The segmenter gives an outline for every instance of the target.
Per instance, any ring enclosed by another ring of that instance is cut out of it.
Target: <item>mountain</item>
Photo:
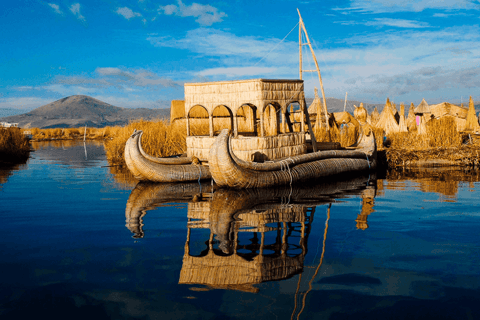
[[[133,109],[117,107],[85,95],[74,95],[53,102],[35,109],[23,114],[0,118],[0,121],[14,123],[18,123],[21,128],[30,128],[34,127],[41,128],[57,128],[80,127],[86,126],[91,127],[101,127],[127,124],[131,120],[139,119],[150,120],[170,117],[170,109],[155,109],[139,108]]]
[[[326,97],[327,108],[329,113],[335,112],[339,112],[344,110],[345,101],[342,99],[338,99],[330,97]],[[383,111],[384,103],[367,103],[363,102],[364,106],[369,113],[373,111],[376,106],[379,112]],[[362,101],[351,100],[353,101],[347,100],[347,104],[345,110],[352,114],[354,109],[353,105],[359,106]],[[307,107],[313,102],[313,98],[306,98]],[[320,96],[320,100],[323,101],[323,100]]]

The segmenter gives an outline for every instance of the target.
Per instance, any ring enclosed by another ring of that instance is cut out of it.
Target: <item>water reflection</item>
[[[415,168],[399,170],[393,170],[387,173],[387,182],[384,188],[389,189],[405,190],[411,187],[412,182],[416,184],[417,189],[423,192],[436,193],[440,195],[439,201],[444,202],[455,202],[461,187],[467,184],[472,191],[475,187],[475,182],[480,181],[480,171],[472,168],[440,167],[435,168]],[[388,180],[395,183],[389,184]],[[383,190],[383,186],[379,189]]]
[[[226,189],[218,189],[211,185],[194,183],[184,184],[171,184],[139,183],[129,197],[125,211],[126,226],[133,234],[134,239],[145,237],[143,219],[148,211],[167,203],[187,203],[187,233],[179,284],[204,285],[208,288],[231,289],[250,292],[259,292],[253,285],[268,281],[276,281],[286,279],[303,272],[305,257],[308,251],[308,240],[317,207],[331,203],[350,194],[360,194],[364,202],[356,220],[358,229],[368,229],[367,218],[372,211],[376,192],[376,180],[371,177],[359,177],[351,180],[333,181],[322,184],[294,187],[238,190]]]
[[[85,142],[77,140],[55,140],[53,141],[46,141],[32,142],[32,146],[34,150],[33,156],[37,159],[53,161],[60,164],[73,165],[79,167],[85,167],[94,166],[97,161],[101,161],[105,159],[105,152],[103,144],[103,141],[96,141],[94,140]]]
[[[6,165],[0,166],[0,189],[1,189],[3,184],[5,184],[8,180],[9,177],[16,171],[26,168],[26,164],[24,163],[20,164],[10,165]]]

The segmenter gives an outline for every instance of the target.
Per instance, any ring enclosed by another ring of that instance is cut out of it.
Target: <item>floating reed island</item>
[[[424,99],[415,107],[412,102],[406,115],[405,108],[403,102],[398,110],[396,105],[391,103],[388,98],[381,114],[374,110],[369,117],[369,121],[383,141],[377,140],[377,146],[385,152],[385,157],[389,167],[442,166],[467,166],[478,167],[480,163],[479,157],[480,153],[480,129],[479,120],[476,114],[473,100],[470,96],[469,107],[459,106],[446,102],[429,106]]]

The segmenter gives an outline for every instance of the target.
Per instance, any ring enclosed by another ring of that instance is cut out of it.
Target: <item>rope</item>
[[[252,66],[255,66],[265,59],[272,51],[285,40],[294,29],[298,26],[299,22],[297,22],[297,23],[287,35],[274,47],[261,59],[256,63]]]
[[[290,167],[289,166],[289,162],[287,161],[291,161],[293,165],[295,162],[292,158],[288,158],[280,161],[281,169],[279,170],[288,172],[288,173],[290,177],[290,186],[292,186],[293,180],[293,176],[291,173]]]
[[[200,186],[201,189],[201,181],[200,183],[201,179],[201,169],[199,165],[198,167],[199,171],[199,175],[198,182]]]
[[[371,168],[370,164],[367,153],[366,155],[367,162],[368,164],[370,170]]]

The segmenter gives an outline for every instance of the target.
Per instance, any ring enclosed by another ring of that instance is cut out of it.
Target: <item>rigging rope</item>
[[[297,22],[297,23],[287,35],[273,48],[262,58],[256,63],[252,66],[255,66],[265,59],[272,51],[285,40],[294,29],[298,26],[299,22]]]

